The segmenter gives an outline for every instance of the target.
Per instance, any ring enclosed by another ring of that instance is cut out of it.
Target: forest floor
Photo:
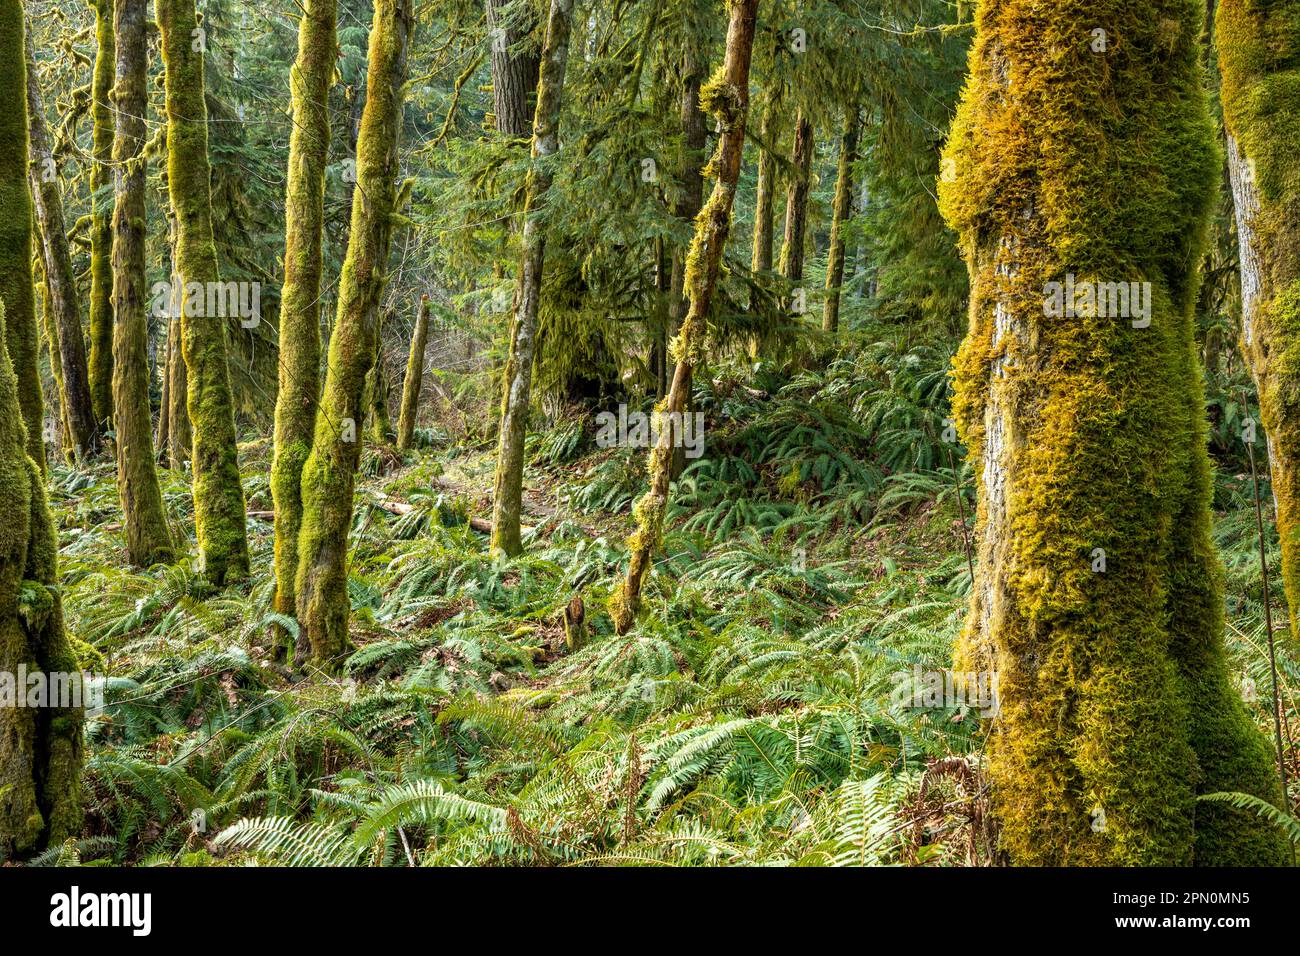
[[[494,449],[440,445],[403,457],[368,446],[356,499],[350,587],[354,649],[341,676],[293,673],[273,659],[271,634],[295,624],[271,613],[271,522],[251,519],[254,572],[248,584],[215,593],[185,564],[142,571],[124,568],[112,468],[52,470],[68,622],[92,671],[106,675],[107,709],[90,721],[87,838],[50,852],[42,862],[102,859],[134,863],[653,863],[988,863],[993,857],[981,771],[981,708],[947,696],[913,707],[909,687],[951,667],[951,649],[965,613],[968,575],[952,473],[918,467],[905,484],[885,474],[858,511],[867,476],[826,452],[807,428],[780,429],[794,402],[768,402],[776,423],[718,400],[714,454],[691,464],[678,483],[664,553],[648,586],[646,613],[629,636],[615,636],[604,603],[624,570],[631,504],[644,486],[644,451],[592,449],[572,422],[531,438],[524,555],[511,561],[489,557],[486,533]],[[1240,477],[1220,476],[1218,537],[1228,570],[1228,645],[1248,699],[1266,725],[1269,686],[1249,497]],[[271,512],[265,442],[242,448],[249,512]],[[163,471],[165,500],[176,527],[193,536],[187,476]],[[576,596],[585,606],[585,639],[568,647],[561,615]],[[1283,654],[1284,679],[1293,701],[1300,676],[1293,654]]]

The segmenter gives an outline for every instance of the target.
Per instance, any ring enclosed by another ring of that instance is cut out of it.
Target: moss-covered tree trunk
[[[320,389],[320,307],[325,174],[330,138],[328,96],[335,68],[336,48],[336,0],[307,0],[299,25],[298,54],[291,75],[292,118],[286,191],[285,278],[282,292],[279,332],[279,386],[277,394],[271,488],[275,508],[274,535],[275,610],[283,615],[296,616],[295,583],[298,564],[298,542],[302,518],[301,471],[311,449]]]
[[[846,225],[852,214],[853,190],[853,165],[855,161],[860,130],[860,110],[852,105],[848,111],[838,164],[831,233],[829,246],[826,281],[826,298],[823,311],[823,331],[834,333],[838,329],[841,295],[845,269],[846,240],[845,235]]]
[[[7,307],[6,343],[18,382],[18,399],[26,432],[27,449],[43,472],[45,465],[43,438],[43,402],[39,371],[39,332],[36,318],[33,267],[33,206],[27,173],[29,150],[27,116],[23,8],[20,0],[0,0],[0,69],[4,70],[1,86],[8,105],[0,113],[0,179],[0,295]]]
[[[715,115],[720,135],[717,151],[707,170],[714,176],[713,192],[698,216],[686,264],[685,287],[690,306],[672,348],[677,363],[669,395],[656,407],[656,414],[681,417],[687,407],[693,369],[705,359],[707,325],[731,223],[731,215],[742,160],[749,101],[749,76],[758,0],[729,0],[730,14],[724,64],[699,94],[701,107]],[[649,452],[650,489],[633,508],[638,527],[629,540],[630,560],[625,580],[611,599],[610,611],[619,635],[630,630],[639,612],[643,581],[662,542],[663,523],[668,501],[675,445],[683,436],[673,427],[660,427],[658,443]]]
[[[111,267],[112,242],[113,174],[111,164],[115,125],[111,97],[115,72],[114,15],[112,0],[92,0],[96,18],[96,52],[92,81],[92,164],[90,182],[92,192],[89,327],[89,362],[88,375],[92,406],[97,423],[104,428],[110,427],[113,404],[112,386],[113,362],[113,318],[111,301],[113,286]]]
[[[529,135],[533,111],[531,102],[537,87],[539,75],[539,58],[530,38],[535,28],[535,13],[531,3],[514,4],[510,10],[512,0],[485,0],[491,50],[491,69],[495,126],[498,131],[511,137],[521,139]]]
[[[375,355],[366,383],[366,405],[368,412],[368,434],[372,442],[379,445],[386,445],[393,439],[393,431],[388,410],[389,380],[384,364],[383,353],[383,330],[392,318],[392,310],[383,310],[375,334]]]
[[[352,517],[355,475],[360,455],[359,434],[365,411],[363,401],[366,376],[375,357],[379,303],[385,280],[399,168],[397,148],[402,116],[402,95],[407,73],[407,49],[414,24],[411,0],[376,0],[369,42],[367,94],[357,146],[357,181],[353,199],[348,248],[340,281],[337,317],[329,345],[327,373],[312,448],[302,473],[303,516],[299,544],[300,561],[295,584],[300,631],[298,658],[309,654],[327,670],[338,666],[347,647],[349,604],[347,585],[348,534]]]
[[[146,0],[116,0],[114,9],[116,80],[112,95],[118,118],[112,155],[115,199],[112,221],[113,335],[113,412],[119,493],[129,562],[140,567],[173,560],[175,554],[157,474],[150,411],[147,350],[146,239],[146,159],[143,153],[146,134],[147,89]]]
[[[751,259],[751,270],[756,275],[771,271],[774,263],[774,202],[777,168],[774,150],[779,129],[779,101],[775,99],[768,106],[764,118],[759,149]],[[751,309],[756,308],[756,303],[751,300]]]
[[[801,109],[797,117],[791,158],[792,174],[787,190],[786,211],[781,259],[781,274],[791,282],[798,283],[803,279],[804,268],[809,196],[814,143],[812,122]]]
[[[552,181],[551,159],[557,151],[561,100],[567,63],[574,0],[551,0],[546,36],[542,52],[532,144],[533,163],[526,186],[525,222],[522,234],[523,251],[510,335],[509,352],[503,376],[503,392],[498,451],[494,483],[491,548],[494,553],[517,555],[522,549],[520,526],[525,432],[531,397],[531,383],[545,254],[545,228],[543,206]]]
[[[193,493],[197,542],[205,576],[218,586],[245,578],[249,569],[245,509],[239,470],[236,434],[227,355],[227,318],[194,308],[189,295],[191,288],[211,288],[220,281],[213,233],[206,104],[204,97],[204,52],[208,41],[196,17],[194,0],[156,0],[156,17],[162,38],[168,134],[168,187],[177,226],[177,270],[185,295],[180,296],[182,352],[187,369],[187,405],[193,433]]]
[[[1238,227],[1242,300],[1242,348],[1259,394],[1261,415],[1268,440],[1268,452],[1282,555],[1282,580],[1289,608],[1292,635],[1300,639],[1300,181],[1295,173],[1300,139],[1300,0],[1264,3],[1259,0],[1222,0],[1215,16],[1228,159]]]
[[[75,460],[82,461],[97,450],[99,435],[90,397],[87,362],[76,282],[66,234],[60,183],[46,128],[31,35],[27,39],[27,100],[31,162],[29,176],[40,239],[40,256],[46,277],[47,307],[55,335],[49,339],[52,368],[56,368],[62,414],[68,428]]]
[[[417,418],[424,368],[424,354],[426,349],[431,304],[428,295],[423,295],[421,299],[416,321],[412,336],[404,380],[396,443],[399,451],[410,450]]]
[[[955,363],[954,412],[974,465],[978,491],[979,562],[956,669],[996,674],[1000,708],[989,745],[989,768],[1004,845],[1017,864],[1263,864],[1283,861],[1283,843],[1271,826],[1248,814],[1196,802],[1201,791],[1238,790],[1281,799],[1268,748],[1229,681],[1224,655],[1221,576],[1210,535],[1210,478],[1201,374],[1195,357],[1192,312],[1217,165],[1197,52],[1204,8],[1193,0],[1157,0],[1137,7],[1115,0],[1043,8],[1036,0],[984,0],[977,9],[971,73],[945,150],[956,176],[939,184],[943,213],[958,232],[971,275],[969,330]]]
[[[44,673],[51,688],[56,677],[76,698],[40,700],[37,706],[0,706],[0,861],[24,857],[78,835],[82,824],[81,782],[84,709],[81,698],[79,662],[64,629],[57,565],[57,537],[47,505],[42,472],[28,453],[19,406],[17,379],[0,335],[0,507],[6,518],[0,529],[0,672],[8,675]],[[0,174],[24,181],[21,169],[0,165]],[[12,110],[11,91],[1,91],[0,103]],[[4,304],[0,300],[0,327],[4,322]],[[18,685],[15,692],[25,694],[28,686]]]

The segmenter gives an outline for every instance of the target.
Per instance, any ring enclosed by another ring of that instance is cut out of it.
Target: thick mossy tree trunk
[[[112,221],[113,335],[113,412],[119,493],[129,561],[140,568],[175,559],[172,536],[168,527],[157,473],[150,411],[147,345],[146,248],[146,158],[143,153],[146,133],[147,89],[146,0],[117,0],[114,7],[116,82],[112,95],[118,118],[112,155],[115,184],[115,201]]]
[[[557,151],[561,100],[568,57],[574,0],[551,0],[546,36],[543,48],[532,143],[533,164],[527,180],[522,240],[523,250],[510,337],[509,352],[503,376],[503,392],[498,451],[494,483],[491,549],[496,554],[517,555],[522,551],[520,523],[525,433],[531,397],[531,384],[545,254],[545,224],[542,220],[546,196],[552,181],[551,159]]]
[[[1300,0],[1222,0],[1215,15],[1224,120],[1239,239],[1242,301],[1242,348],[1259,394],[1262,422],[1268,438],[1268,452],[1282,555],[1282,579],[1289,609],[1292,634],[1300,640],[1300,181],[1295,173],[1300,139]]]
[[[274,508],[274,535],[275,611],[291,617],[297,614],[294,585],[298,563],[298,541],[302,518],[301,475],[310,450],[315,427],[320,385],[320,307],[325,176],[330,138],[328,95],[335,67],[336,47],[336,0],[307,0],[299,25],[298,56],[291,73],[292,120],[286,190],[285,279],[282,292],[279,332],[279,386],[277,395],[271,485]]]
[[[193,493],[197,542],[204,574],[213,584],[222,585],[245,578],[249,569],[245,508],[240,478],[236,434],[227,355],[227,318],[194,308],[188,291],[220,282],[213,231],[203,60],[207,41],[196,17],[194,0],[156,0],[156,17],[162,38],[168,134],[168,187],[177,225],[177,270],[185,294],[178,297],[182,304],[181,329],[182,352],[187,369],[187,404],[193,432]]]
[[[87,361],[75,275],[66,234],[60,183],[46,128],[31,35],[27,39],[27,101],[31,162],[29,176],[40,239],[40,252],[46,278],[47,307],[55,335],[49,337],[52,368],[57,365],[61,410],[70,434],[75,460],[82,461],[97,450],[99,436],[89,390]]]
[[[522,139],[529,135],[533,111],[531,100],[535,93],[539,77],[539,58],[529,39],[536,25],[531,0],[485,0],[491,47],[491,69],[495,125],[498,131],[511,137]]]
[[[65,633],[57,567],[57,537],[48,508],[42,472],[28,453],[19,404],[18,382],[0,334],[0,509],[6,517],[0,529],[0,674],[17,675],[22,667],[29,676],[44,673],[48,689],[62,683],[72,696],[61,700],[48,697],[36,706],[0,706],[0,862],[29,855],[78,835],[82,826],[81,771],[83,761],[81,676],[77,657]],[[24,182],[21,169],[2,166],[0,174]],[[0,103],[12,96],[12,89],[0,92]],[[0,327],[4,326],[4,303],[0,300]],[[15,688],[17,694],[27,694],[25,683]],[[16,104],[3,102],[12,111]]]
[[[789,282],[797,283],[802,280],[804,271],[808,204],[814,144],[813,128],[810,120],[801,109],[797,117],[791,158],[792,176],[787,189],[786,211],[781,259],[781,273]]]
[[[301,487],[303,514],[299,544],[299,564],[295,585],[300,633],[297,651],[300,661],[310,654],[325,670],[338,667],[347,648],[349,605],[347,586],[348,535],[352,518],[355,476],[360,456],[359,430],[364,419],[364,385],[376,352],[378,318],[389,250],[399,168],[397,147],[402,117],[402,95],[407,73],[407,52],[414,23],[411,0],[376,0],[369,42],[367,94],[357,145],[357,181],[353,199],[348,248],[340,279],[337,318],[329,344],[327,373],[311,451],[303,469]]]
[[[1242,791],[1281,800],[1269,749],[1230,683],[1223,645],[1222,577],[1210,536],[1210,470],[1201,373],[1195,356],[1192,315],[1217,163],[1197,54],[1204,7],[1193,0],[1154,0],[1137,8],[1118,0],[1056,5],[1046,19],[1037,0],[983,0],[977,10],[970,76],[945,150],[956,177],[939,185],[943,214],[958,232],[971,277],[969,330],[955,363],[954,412],[974,465],[978,492],[979,561],[956,669],[996,675],[1000,708],[989,745],[989,768],[1003,844],[1017,864],[1209,865],[1281,863],[1285,847],[1276,830],[1249,814],[1196,802],[1203,791]]]
[[[430,300],[425,294],[421,299],[410,347],[404,380],[396,443],[398,450],[405,451],[411,448],[418,412],[424,367],[424,355],[427,344],[430,309]]]
[[[717,151],[705,173],[714,177],[713,192],[696,219],[695,232],[686,262],[685,287],[690,306],[671,350],[677,363],[669,395],[656,407],[656,415],[680,418],[687,408],[693,369],[705,359],[707,325],[731,223],[731,216],[742,160],[749,99],[749,76],[758,0],[729,0],[730,14],[724,65],[700,92],[701,107],[714,115],[721,135]],[[626,579],[611,598],[610,612],[619,635],[629,632],[640,609],[642,584],[662,540],[663,523],[668,501],[675,444],[682,439],[678,429],[665,424],[659,429],[659,440],[649,454],[650,489],[633,508],[638,527],[629,540],[630,559]]]
[[[852,214],[853,192],[853,165],[855,161],[860,130],[860,110],[852,105],[848,111],[838,164],[826,280],[826,298],[823,311],[823,330],[832,333],[838,330],[841,295],[845,269],[846,249],[845,228]]]
[[[27,172],[29,153],[23,8],[20,0],[0,0],[0,87],[5,106],[0,112],[0,298],[5,301],[7,310],[6,343],[18,382],[18,400],[26,430],[27,451],[44,472],[43,401],[39,372],[39,332],[36,318],[33,267],[33,207]]]
[[[115,123],[111,98],[115,72],[114,15],[112,0],[91,0],[96,16],[96,53],[92,81],[92,165],[90,183],[92,192],[89,327],[89,386],[93,411],[97,422],[102,428],[110,427],[113,404],[112,384],[113,364],[113,316],[112,309],[113,279],[111,270],[112,236],[111,226],[113,173],[111,163],[115,132]]]

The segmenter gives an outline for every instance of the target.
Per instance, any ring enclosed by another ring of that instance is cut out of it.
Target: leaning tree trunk
[[[958,232],[971,277],[969,330],[955,363],[954,412],[974,465],[978,494],[979,561],[956,669],[996,677],[999,709],[989,745],[989,769],[1004,845],[1017,864],[1258,864],[1283,862],[1283,842],[1270,825],[1248,814],[1196,802],[1202,791],[1243,791],[1280,801],[1268,748],[1229,681],[1223,645],[1222,577],[1210,536],[1210,478],[1201,374],[1196,362],[1192,320],[1199,258],[1216,177],[1213,136],[1197,57],[1203,6],[1194,0],[1156,0],[1138,7],[1116,0],[1052,7],[1052,30],[1043,30],[1038,0],[982,0],[968,82],[945,150],[956,177],[939,185],[943,214]],[[1111,42],[1097,49],[1095,29],[1105,29]]]
[[[66,235],[60,184],[46,129],[31,35],[27,39],[27,100],[31,163],[29,174],[37,224],[39,228],[41,258],[46,276],[47,308],[53,319],[55,337],[50,338],[51,363],[58,366],[61,409],[70,433],[75,459],[80,462],[97,450],[99,436],[89,390],[87,362],[75,276]]]
[[[376,353],[378,315],[386,271],[399,168],[397,146],[402,117],[402,95],[407,73],[407,51],[414,20],[411,0],[376,0],[369,44],[367,94],[357,146],[357,178],[347,252],[340,281],[337,317],[329,345],[328,367],[310,455],[304,465],[301,485],[303,510],[295,591],[300,629],[298,655],[301,660],[309,653],[326,670],[338,667],[347,648],[349,601],[347,589],[348,534],[352,518],[355,475],[360,455],[359,429],[364,419],[363,395],[366,378]]]
[[[574,0],[551,0],[537,99],[532,142],[533,164],[528,176],[525,205],[525,222],[522,234],[523,251],[510,338],[509,353],[503,376],[503,392],[499,442],[494,484],[491,550],[495,553],[518,555],[522,549],[520,525],[525,431],[531,396],[531,384],[545,251],[545,225],[541,218],[552,179],[551,159],[557,151],[561,99],[567,63]]]
[[[119,492],[129,562],[140,567],[173,560],[175,553],[167,522],[155,463],[150,410],[147,353],[146,248],[146,158],[143,152],[146,132],[147,91],[146,0],[116,0],[114,11],[116,74],[113,102],[119,116],[112,156],[115,179],[115,203],[112,221],[113,333],[113,412]]]
[[[838,165],[831,234],[829,247],[826,282],[826,299],[823,312],[823,330],[832,333],[838,329],[842,285],[845,271],[845,254],[846,248],[845,229],[852,212],[853,190],[852,166],[855,160],[860,129],[860,110],[854,105],[849,108]]]
[[[112,155],[115,125],[111,95],[114,82],[115,59],[114,40],[114,13],[112,0],[92,0],[96,18],[96,53],[92,82],[92,166],[90,179],[92,211],[90,225],[91,255],[90,261],[89,354],[88,378],[93,411],[97,422],[101,427],[110,427],[113,404],[112,384],[113,364],[113,315],[112,310],[113,278],[111,269],[112,237],[111,219],[113,203],[108,197],[113,185]]]
[[[396,443],[398,451],[405,451],[410,449],[417,420],[424,365],[424,355],[427,343],[430,308],[430,301],[428,295],[422,295],[410,346],[404,381]]]
[[[39,374],[39,332],[36,318],[32,253],[32,199],[27,176],[29,150],[27,116],[23,8],[20,0],[0,0],[0,62],[4,71],[3,89],[6,107],[0,110],[0,215],[0,295],[7,307],[6,343],[18,384],[18,400],[26,433],[27,450],[43,472],[45,465],[42,392]]]
[[[207,40],[196,18],[194,0],[156,0],[156,16],[161,34],[168,124],[168,187],[177,225],[177,270],[184,294],[180,295],[182,352],[187,369],[187,404],[193,432],[193,492],[196,534],[204,574],[213,584],[222,585],[245,578],[249,569],[245,508],[239,470],[236,433],[228,365],[226,320],[224,316],[192,313],[209,311],[191,308],[191,289],[214,290],[220,283],[213,231],[203,59]]]
[[[282,292],[279,331],[279,388],[277,393],[271,487],[274,506],[274,535],[275,611],[292,618],[296,613],[294,582],[298,563],[298,540],[302,521],[301,474],[311,448],[320,386],[320,308],[325,175],[330,137],[328,98],[336,57],[336,0],[307,0],[300,23],[297,60],[291,72],[292,123],[286,190],[285,278]]]
[[[1300,143],[1300,116],[1293,92],[1300,83],[1300,0],[1284,0],[1266,5],[1246,0],[1222,0],[1215,15],[1228,160],[1238,227],[1242,300],[1242,348],[1259,395],[1262,422],[1268,438],[1268,453],[1282,555],[1282,580],[1290,614],[1291,632],[1300,639],[1300,183],[1295,176],[1296,148]]]
[[[65,633],[57,564],[57,536],[47,505],[42,472],[27,451],[16,377],[0,333],[0,509],[6,515],[0,535],[0,673],[16,676],[23,667],[29,676],[44,672],[50,689],[56,680],[69,688],[69,699],[44,701],[41,706],[0,706],[0,861],[24,857],[77,836],[81,831],[82,813],[80,776],[83,760],[82,728],[84,717],[79,661]],[[21,41],[21,29],[7,3],[0,5],[0,27],[15,31],[0,41],[0,52],[11,55],[10,38]],[[22,107],[10,99],[22,86],[7,86],[0,95],[7,110],[22,115]],[[23,170],[3,163],[0,173],[7,180],[25,182]],[[4,324],[4,303],[0,300],[0,332]],[[16,694],[27,694],[26,684],[13,688]]]
[[[498,131],[510,137],[521,139],[528,136],[533,113],[530,102],[537,88],[539,76],[539,58],[529,39],[535,27],[535,14],[529,2],[519,3],[511,16],[502,15],[511,0],[486,0],[486,11],[491,43],[491,70],[495,124]]]
[[[791,160],[793,175],[787,190],[786,213],[781,261],[781,273],[789,282],[798,283],[803,279],[805,252],[808,203],[814,143],[812,123],[801,109],[797,117]]]
[[[715,178],[712,195],[696,219],[695,232],[686,262],[685,287],[690,306],[672,348],[677,364],[668,397],[655,409],[658,415],[676,416],[679,422],[687,407],[692,370],[704,359],[707,325],[731,222],[731,214],[742,161],[749,96],[749,74],[758,0],[730,0],[730,16],[724,65],[700,92],[700,106],[714,115],[721,135],[717,152],[710,165]],[[675,427],[660,427],[658,442],[649,454],[650,489],[633,509],[639,526],[629,540],[630,559],[626,579],[610,600],[610,611],[618,634],[626,634],[635,621],[640,607],[642,584],[661,541],[670,485],[674,445],[682,436]]]

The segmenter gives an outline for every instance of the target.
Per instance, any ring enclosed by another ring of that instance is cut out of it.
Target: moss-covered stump
[[[1241,790],[1280,800],[1266,741],[1253,725],[1225,673],[1220,575],[1209,536],[1209,477],[1201,375],[1193,351],[1192,309],[1199,277],[1196,272],[1218,165],[1197,53],[1203,8],[1189,0],[1161,0],[1135,8],[1118,0],[1079,0],[1045,7],[1031,0],[984,0],[977,9],[971,72],[945,151],[956,177],[940,184],[942,210],[958,233],[971,276],[970,328],[954,366],[954,412],[975,467],[979,496],[979,565],[957,667],[998,674],[1001,708],[990,743],[990,768],[1005,847],[1018,864],[1266,864],[1283,862],[1284,845],[1270,826],[1244,813],[1210,811],[1195,798],[1204,791]],[[1126,305],[1118,283],[1136,283]]]

